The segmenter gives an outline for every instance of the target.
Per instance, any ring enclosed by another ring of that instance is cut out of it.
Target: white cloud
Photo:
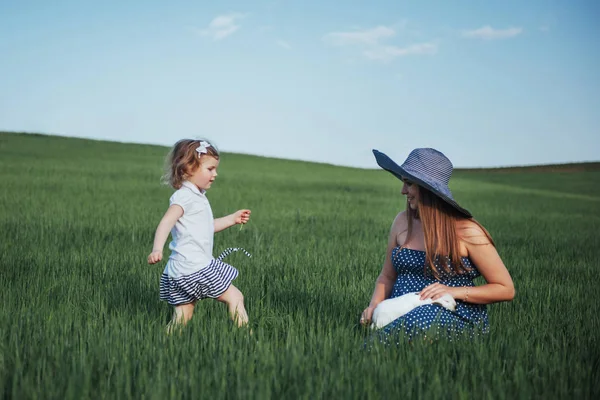
[[[491,39],[503,39],[515,37],[523,32],[523,28],[512,27],[505,29],[495,29],[488,25],[475,30],[463,31],[463,35],[464,37],[484,39],[488,40]]]
[[[212,20],[206,29],[200,30],[200,35],[210,37],[214,40],[220,40],[236,32],[241,26],[236,22],[246,16],[244,14],[236,13],[231,14],[219,15]]]
[[[323,38],[324,41],[331,44],[339,46],[361,44],[372,45],[376,45],[380,39],[394,36],[396,32],[392,29],[384,26],[379,26],[373,29],[351,32],[334,32],[326,34]]]
[[[292,46],[287,42],[283,40],[278,40],[277,39],[276,44],[288,50],[292,48]]]
[[[349,32],[332,32],[323,36],[323,41],[328,44],[336,46],[356,46],[361,47],[363,56],[371,60],[388,61],[395,58],[410,55],[418,55],[435,54],[437,51],[437,46],[432,43],[422,43],[409,45],[405,47],[400,47],[393,45],[388,45],[381,42],[396,36],[396,31],[392,28],[381,25],[371,29],[360,30]]]
[[[376,46],[370,49],[365,50],[363,54],[369,59],[386,61],[400,56],[415,55],[432,55],[437,53],[437,47],[435,44],[427,43],[422,43],[420,44],[414,44],[403,48],[395,46]]]

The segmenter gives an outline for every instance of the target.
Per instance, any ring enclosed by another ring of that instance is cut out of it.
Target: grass
[[[597,398],[600,394],[599,318],[594,300],[600,256],[600,172],[597,167],[568,172],[555,169],[504,173],[500,170],[457,171],[451,185],[457,199],[489,229],[516,284],[517,296],[513,302],[489,305],[490,334],[474,342],[403,343],[393,348],[378,346],[367,352],[361,346],[370,333],[357,325],[360,313],[368,303],[383,260],[389,227],[396,213],[403,208],[399,182],[386,172],[223,153],[217,182],[208,194],[216,217],[245,207],[252,209],[252,220],[243,230],[231,229],[215,235],[215,256],[226,247],[242,246],[253,254],[252,259],[236,252],[226,259],[241,271],[235,284],[244,292],[254,334],[233,327],[222,304],[209,300],[199,303],[191,323],[178,335],[168,336],[163,332],[172,310],[158,299],[158,283],[164,264],[146,265],[156,225],[166,209],[171,190],[158,184],[166,147],[115,143],[38,135],[0,133],[0,395],[8,399],[85,399],[374,398],[386,397],[467,399],[474,398]]]

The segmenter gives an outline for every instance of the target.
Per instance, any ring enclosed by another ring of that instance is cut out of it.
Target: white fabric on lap
[[[380,329],[397,319],[413,310],[415,308],[423,305],[432,304],[438,304],[451,311],[456,310],[456,302],[450,294],[446,294],[436,300],[428,299],[421,300],[419,293],[416,292],[385,300],[379,303],[375,309],[372,316],[372,329]]]

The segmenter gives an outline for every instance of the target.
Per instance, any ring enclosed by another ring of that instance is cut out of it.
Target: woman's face
[[[409,205],[412,210],[418,210],[419,196],[419,189],[418,185],[414,183],[407,179],[403,179],[403,184],[401,193],[406,196]]]

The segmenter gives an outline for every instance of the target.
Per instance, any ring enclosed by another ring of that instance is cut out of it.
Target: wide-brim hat
[[[417,148],[412,151],[404,163],[400,166],[391,159],[385,154],[373,149],[373,153],[379,166],[383,169],[391,173],[401,180],[406,179],[419,185],[430,191],[458,211],[467,218],[471,218],[472,214],[467,210],[461,207],[454,199],[448,185],[453,170],[453,166],[449,159],[442,153],[437,150],[430,148]]]

